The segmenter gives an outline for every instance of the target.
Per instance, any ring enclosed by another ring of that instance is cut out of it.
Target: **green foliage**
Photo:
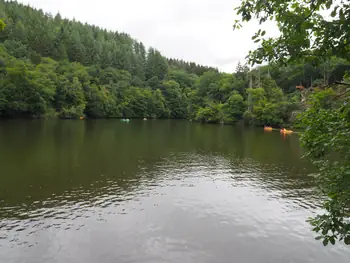
[[[51,107],[55,93],[54,84],[51,80],[47,79],[45,75],[38,71],[32,68],[28,68],[24,63],[19,63],[12,67],[6,68],[6,77],[2,77],[0,81],[0,112],[2,115],[11,116],[22,115],[32,117],[39,117],[46,113],[47,110]]]
[[[245,106],[243,97],[237,92],[233,91],[230,96],[226,103],[218,103],[212,102],[205,103],[205,106],[199,108],[196,114],[195,119],[202,122],[213,123],[235,123],[242,118]]]
[[[232,122],[234,123],[241,119],[242,119],[245,108],[245,105],[243,97],[237,92],[235,91],[233,92],[232,92],[226,103],[226,121]]]
[[[4,30],[6,26],[6,25],[3,20],[0,19],[0,31]]]
[[[175,81],[171,80],[169,81],[164,81],[162,84],[162,91],[164,95],[166,108],[168,109],[168,117],[173,118],[186,118],[187,116],[187,99],[185,95],[181,91],[180,85]]]
[[[252,124],[261,126],[266,125],[271,125],[280,126],[287,120],[285,115],[287,107],[289,103],[286,98],[281,89],[276,86],[275,82],[271,79],[268,78],[262,81],[263,88],[247,88],[248,99],[248,113],[245,114],[245,121]]]
[[[158,118],[192,118],[206,122],[217,122],[234,123],[242,119],[246,104],[244,100],[246,94],[242,84],[247,80],[233,74],[220,73],[211,70],[199,76],[176,69],[170,69],[161,82],[157,75],[148,80],[142,80],[128,71],[109,67],[103,68],[97,65],[87,67],[78,62],[56,61],[50,58],[40,57],[35,61],[27,56],[28,49],[20,42],[6,40],[4,45],[0,45],[0,59],[6,61],[2,81],[1,92],[2,98],[0,115],[8,117],[22,115],[30,117],[36,117],[57,116],[63,118],[78,118],[82,116],[87,116],[93,118],[116,117],[141,118],[145,117]],[[262,78],[263,94],[268,100],[269,104],[259,102],[254,98],[255,115],[259,115],[259,108],[265,112],[264,117],[253,117],[257,119],[262,119],[261,123],[271,122],[271,108],[278,108],[285,97],[272,79],[269,80]],[[34,88],[41,97],[37,101],[31,100],[32,105],[23,104],[28,97],[24,98],[18,96],[26,93],[30,86],[26,82],[28,77],[32,78],[31,85],[36,85]],[[7,42],[15,45],[9,45],[10,53],[5,46]],[[252,92],[258,93],[260,88],[253,88]],[[13,73],[20,74],[21,78],[14,77]],[[280,123],[286,119],[278,120],[273,123]],[[260,122],[254,121],[253,124],[259,124]],[[23,73],[21,67],[26,68]]]
[[[300,85],[316,87],[326,87],[342,77],[345,73],[344,66],[348,68],[350,56],[349,31],[343,29],[348,27],[350,18],[350,6],[346,1],[320,0],[307,1],[303,0],[269,0],[265,1],[255,0],[244,0],[236,9],[239,19],[235,21],[234,29],[240,28],[242,22],[248,22],[254,17],[259,19],[260,25],[269,20],[275,20],[280,32],[280,36],[275,38],[267,37],[265,30],[259,29],[252,38],[256,43],[260,43],[259,47],[248,55],[249,62],[253,65],[265,61],[278,63],[272,65],[273,76],[280,85],[287,86],[299,79]],[[313,161],[318,170],[316,177],[321,194],[327,197],[323,205],[326,212],[308,220],[314,226],[313,230],[322,234],[316,238],[322,240],[324,245],[335,244],[336,240],[342,241],[346,244],[350,244],[350,139],[350,111],[347,91],[335,96],[336,91],[330,89],[316,90],[307,99],[306,111],[302,113],[298,123],[305,130],[301,137],[301,142],[307,151],[306,155]],[[280,121],[279,115],[274,109],[267,105],[267,100],[261,95],[258,100],[258,106],[253,103],[254,111],[247,111],[244,116],[248,121],[255,117],[256,111],[263,103],[262,112],[269,107],[275,117],[273,121]],[[287,113],[296,106],[295,100],[286,107]],[[321,11],[330,9],[330,16]],[[304,61],[304,64],[297,64],[298,61]],[[251,96],[257,95],[250,91]],[[349,87],[350,83],[344,85]]]
[[[218,72],[219,71],[215,68],[210,67],[196,64],[197,63],[191,62],[187,62],[182,60],[174,59],[167,59],[169,67],[174,68],[174,69],[183,71],[199,76],[203,75],[205,72],[210,71],[214,71]]]
[[[61,76],[58,82],[56,98],[57,108],[60,117],[65,118],[77,118],[83,115],[85,109],[86,103],[85,96],[82,85],[78,78],[74,77],[70,80],[64,76]]]
[[[148,117],[154,118],[158,118],[167,117],[168,113],[166,108],[165,105],[166,101],[160,89],[158,89],[153,91],[151,96],[148,100],[148,109],[149,115]]]
[[[235,123],[243,118],[243,113],[247,110],[253,109],[250,115],[252,124],[259,125],[270,123],[282,125],[288,122],[299,101],[294,99],[299,97],[281,93],[281,89],[286,93],[294,92],[300,81],[307,81],[308,74],[302,74],[302,68],[308,68],[299,65],[282,68],[274,65],[251,70],[247,65],[239,64],[234,74],[221,73],[217,69],[175,59],[166,59],[160,52],[153,48],[146,49],[142,43],[133,39],[125,33],[111,32],[98,27],[64,19],[59,14],[52,16],[18,3],[0,0],[0,4],[7,24],[6,28],[0,33],[0,66],[1,82],[5,84],[0,86],[1,102],[0,116],[12,117],[21,116],[36,117],[57,116],[63,118],[78,118],[82,116],[93,118],[118,118],[122,117],[135,118],[188,118],[211,122]],[[325,71],[330,83],[336,80],[335,75],[340,75],[345,70],[346,62],[336,59],[328,62],[326,69],[321,68],[313,70],[312,79],[322,79]],[[259,86],[264,91],[261,99],[253,99],[254,106],[249,99],[247,90],[250,86],[259,92]],[[16,74],[22,74],[21,78],[15,79]],[[25,73],[20,70],[23,65]],[[27,96],[31,91],[33,95]]]
[[[301,137],[302,144],[307,150],[306,156],[308,156],[318,168],[318,172],[315,177],[322,195],[327,197],[323,205],[325,213],[310,219],[309,221],[314,227],[314,231],[321,233],[316,239],[322,239],[325,246],[329,243],[333,244],[338,240],[350,245],[350,157],[350,108],[347,100],[343,99],[339,100],[332,89],[327,89],[315,93],[310,99],[310,104],[306,112],[301,115],[300,119],[302,126],[305,130]]]
[[[196,120],[203,122],[212,123],[216,123],[223,122],[225,121],[225,117],[224,104],[218,103],[219,104],[212,103],[204,107],[199,109],[196,115]]]
[[[92,84],[86,93],[86,98],[87,102],[85,112],[89,117],[97,118],[110,117],[120,117],[120,112],[118,111],[115,98],[111,92],[104,86],[99,87],[95,84]]]
[[[181,89],[183,90],[187,88],[194,89],[195,87],[196,82],[198,78],[198,76],[194,74],[189,74],[186,72],[182,70],[180,70],[174,69],[169,72],[169,79],[172,80],[177,81],[175,82],[179,83]]]
[[[250,52],[248,57],[250,62],[259,64],[263,61],[276,61],[285,63],[295,60],[302,59],[316,63],[322,63],[324,58],[328,58],[332,56],[339,56],[343,58],[350,59],[349,36],[349,31],[346,31],[350,17],[350,5],[344,1],[339,2],[334,0],[315,0],[311,1],[301,0],[243,0],[236,9],[237,15],[240,18],[235,21],[234,29],[238,29],[242,27],[242,23],[247,22],[256,17],[262,26],[255,34],[252,38],[255,42],[260,44],[259,48]],[[263,24],[269,20],[273,20],[277,23],[278,28],[281,33],[279,37],[271,38],[263,28]],[[323,10],[331,10],[331,16],[324,14]]]
[[[147,59],[146,67],[145,71],[146,77],[147,80],[156,77],[157,77],[159,81],[164,80],[168,73],[169,67],[168,69],[168,64],[166,60],[160,53],[160,52],[150,48],[148,52]]]

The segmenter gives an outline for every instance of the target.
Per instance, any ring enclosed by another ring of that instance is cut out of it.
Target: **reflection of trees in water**
[[[310,182],[305,176],[305,164],[300,161],[300,150],[296,137],[291,137],[284,141],[275,133],[267,134],[257,130],[215,125],[202,125],[181,121],[134,121],[130,124],[122,124],[118,121],[102,120],[90,121],[9,121],[0,126],[0,142],[2,146],[0,153],[2,171],[4,175],[0,179],[0,188],[3,207],[18,207],[18,209],[1,210],[1,217],[17,216],[24,212],[43,207],[51,207],[82,202],[90,205],[102,197],[112,196],[117,203],[119,197],[134,196],[145,187],[154,185],[163,178],[155,177],[156,170],[169,160],[169,156],[175,156],[169,169],[177,167],[176,156],[179,154],[208,156],[219,156],[231,161],[232,168],[243,167],[252,160],[249,166],[258,166],[254,179],[258,186],[277,191],[291,188],[295,191],[283,191],[288,196],[303,190]]]

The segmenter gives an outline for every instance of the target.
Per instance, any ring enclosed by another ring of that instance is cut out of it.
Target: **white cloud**
[[[240,0],[129,0],[22,0],[21,2],[54,14],[58,12],[64,17],[72,18],[112,30],[122,31],[141,41],[147,46],[151,46],[161,51],[164,56],[182,59],[205,65],[215,66],[224,71],[233,72],[238,61],[244,62],[245,57],[250,49],[255,48],[251,38],[257,27],[257,23],[247,24],[242,30],[233,32],[232,26],[235,16],[234,7],[239,4]],[[270,23],[266,28],[276,34],[276,30]]]

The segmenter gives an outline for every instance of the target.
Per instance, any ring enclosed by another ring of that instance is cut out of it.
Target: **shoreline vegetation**
[[[185,119],[206,123],[234,124],[241,120],[247,125],[281,127],[292,127],[295,120],[295,116],[305,108],[305,98],[312,89],[325,87],[342,79],[346,70],[350,69],[350,62],[335,57],[316,67],[310,64],[292,64],[282,67],[275,63],[250,69],[246,64],[239,64],[233,73],[221,72],[215,68],[175,59],[163,57],[160,52],[153,48],[146,49],[143,43],[133,39],[128,34],[111,31],[72,20],[63,19],[60,14],[52,15],[19,3],[0,0],[0,17],[4,22],[0,35],[0,118],[44,118],[79,119],[96,118],[139,119]]]

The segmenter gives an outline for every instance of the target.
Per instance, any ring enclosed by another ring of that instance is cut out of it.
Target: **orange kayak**
[[[266,126],[268,127],[266,127],[265,125],[264,130],[267,131],[272,131],[274,129],[271,127]]]
[[[282,129],[281,128],[280,133],[286,134],[290,134],[294,132],[292,130]]]

